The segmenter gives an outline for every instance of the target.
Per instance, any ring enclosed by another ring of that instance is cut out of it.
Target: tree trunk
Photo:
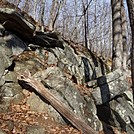
[[[54,29],[52,27],[53,23],[53,19],[55,11],[55,6],[57,1],[55,0],[53,0],[52,3],[51,9],[50,12],[50,16],[48,24],[49,25],[49,29],[52,30]]]
[[[122,68],[122,54],[123,50],[122,43],[122,34],[121,19],[121,0],[111,0],[112,12],[112,24],[113,30],[112,28],[113,45],[112,50],[113,48],[112,61],[113,61],[112,66],[112,70],[119,69],[117,68]]]
[[[33,17],[36,21],[36,16],[37,4],[37,0],[34,0],[34,6],[33,13]]]
[[[19,7],[19,5],[21,2],[21,0],[18,0],[17,3],[17,7]]]
[[[64,0],[59,0],[61,1],[55,0],[53,0],[52,3],[52,5],[50,13],[49,25],[49,29],[52,30],[54,30],[54,27],[57,19],[59,15],[61,9],[64,2]]]
[[[122,35],[123,43],[122,41],[123,45],[123,64],[122,62],[123,66],[123,69],[126,70],[126,67],[127,63],[126,65],[127,59],[127,39],[126,35],[127,31],[126,32],[127,27],[126,14],[124,5],[123,0],[121,2],[121,14],[122,18],[121,16],[122,26]]]
[[[29,11],[29,7],[30,5],[29,0],[25,0],[25,1],[23,8],[23,12],[24,10],[27,14]]]
[[[132,43],[131,56],[131,71],[132,79],[133,87],[132,85],[133,93],[133,99],[134,97],[134,0],[127,0],[128,9],[130,21],[130,23],[132,34]]]
[[[84,18],[83,23],[84,21],[84,39],[85,47],[88,48],[88,44],[87,33],[87,14],[86,16],[87,12],[86,5],[83,0],[82,0],[83,12]]]
[[[42,0],[41,3],[41,9],[40,7],[41,11],[40,9],[39,21],[41,25],[42,28],[41,31],[44,32],[44,16],[45,8],[45,4],[46,0]]]
[[[88,48],[87,35],[87,22],[86,18],[87,20],[86,16],[85,5],[84,8],[84,31],[85,43],[85,47]]]
[[[75,5],[74,9],[75,7],[75,26],[74,39],[75,42],[78,42],[78,7],[77,0],[74,0]]]

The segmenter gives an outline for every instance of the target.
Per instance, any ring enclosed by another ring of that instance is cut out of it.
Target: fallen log
[[[67,119],[70,123],[84,134],[96,134],[98,133],[94,130],[88,125],[80,118],[74,113],[69,109],[59,100],[51,93],[47,90],[42,83],[38,81],[31,77],[30,73],[29,72],[25,72],[23,73],[19,73],[17,74],[17,78],[18,80],[23,82],[25,83],[31,87],[36,91],[52,105],[59,113]]]

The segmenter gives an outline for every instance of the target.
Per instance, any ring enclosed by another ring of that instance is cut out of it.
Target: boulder
[[[35,26],[25,19],[25,17],[15,11],[15,9],[5,8],[0,8],[0,23],[3,24],[4,28],[10,30],[8,31],[12,31],[13,32],[26,41],[31,41],[33,34],[33,33],[35,30]]]
[[[71,47],[68,43],[64,42],[64,50],[63,50],[59,48],[55,49],[51,49],[50,52],[54,54],[56,57],[58,61],[58,67],[62,69],[63,72],[68,74],[72,76],[77,80],[74,81],[78,84],[82,84],[86,82],[88,82],[97,78],[107,73],[107,66],[98,58],[89,51],[85,50],[83,46],[81,49],[83,50],[77,50],[78,45],[75,49],[75,47]]]
[[[7,42],[6,46],[11,49],[12,53],[12,55],[18,55],[22,53],[23,51],[28,50],[26,43],[23,41],[17,36],[11,32],[6,31],[4,36],[4,40]]]
[[[59,47],[63,49],[63,42],[60,40],[59,39],[58,34],[55,32],[47,33],[39,32],[35,32],[36,24],[36,23],[33,24],[32,22],[28,21],[30,17],[27,14],[27,17],[24,13],[24,15],[20,12],[21,13],[16,12],[16,10],[15,9],[7,8],[0,8],[0,22],[4,27],[7,30],[12,32],[16,34],[22,39],[25,41],[36,44],[43,47]],[[1,32],[3,31],[1,27]]]
[[[121,70],[115,70],[115,71],[103,76],[98,78],[94,81],[92,82],[92,81],[87,84],[91,86],[90,87],[93,87],[92,94],[93,97],[95,101],[96,105],[100,105],[105,103],[111,100],[115,97],[122,94],[125,91],[129,90],[132,85],[132,84],[133,83],[129,82],[128,77],[126,74],[121,72]],[[92,86],[91,85],[92,83]]]
[[[48,69],[44,71],[38,72],[33,76],[36,78],[38,78],[39,81],[43,81],[42,82],[46,88],[47,88],[55,95],[57,99],[61,101],[79,117],[80,117],[83,119],[91,126],[96,130],[101,130],[102,128],[101,123],[95,115],[96,113],[96,109],[94,103],[92,99],[90,99],[90,102],[86,102],[75,85],[67,78],[66,77],[61,70],[57,67],[49,67]],[[59,114],[54,114],[57,113],[53,108],[49,106],[48,111],[49,113],[55,117],[56,121],[63,123],[63,120]],[[88,104],[89,103],[91,104]]]
[[[0,37],[0,78],[1,78],[5,71],[12,63],[12,62],[9,57],[10,57],[12,53],[10,49],[7,49],[9,48],[5,46],[6,44],[6,42],[2,39]]]
[[[129,134],[132,134],[134,131],[134,126],[133,128],[134,123],[134,119],[133,114],[134,116],[134,107],[132,102],[130,98],[131,98],[132,94],[132,91],[127,91],[127,93],[124,92],[122,95],[118,96],[114,99],[109,102],[105,103],[106,104],[98,105],[97,108],[97,112],[99,119],[107,124],[108,124],[117,128],[121,131],[125,131]]]
[[[48,34],[41,33],[43,34],[39,34],[38,36],[38,34],[33,37],[33,43],[38,45],[42,47],[46,47],[50,48],[57,47],[64,49],[63,42],[61,40],[55,39],[55,36],[53,39],[53,36],[49,36]]]

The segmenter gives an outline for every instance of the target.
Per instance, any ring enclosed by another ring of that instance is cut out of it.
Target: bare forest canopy
[[[47,26],[50,30],[53,30],[60,31],[65,38],[71,40],[74,42],[87,46],[92,51],[97,53],[97,55],[102,56],[108,58],[112,56],[112,16],[110,0],[9,0],[7,1],[14,4],[18,7],[23,11],[24,11],[30,15],[38,22],[43,25]],[[131,39],[131,35],[129,23],[128,23],[127,24],[127,50],[129,54],[130,49]],[[129,22],[128,15],[127,16],[127,21]]]

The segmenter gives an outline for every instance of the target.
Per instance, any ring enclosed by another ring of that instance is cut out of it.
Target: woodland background
[[[84,45],[92,51],[97,53],[97,55],[102,56],[106,58],[111,58],[112,54],[112,16],[111,5],[110,0],[57,0],[7,0],[10,2],[16,5],[22,9],[24,11],[30,14],[34,19],[42,24],[47,26],[52,30],[60,31],[64,37],[74,42],[79,44]],[[126,11],[126,35],[127,49],[127,53],[130,54],[131,40],[131,33],[128,14],[127,11],[126,1],[124,1],[124,7]]]

